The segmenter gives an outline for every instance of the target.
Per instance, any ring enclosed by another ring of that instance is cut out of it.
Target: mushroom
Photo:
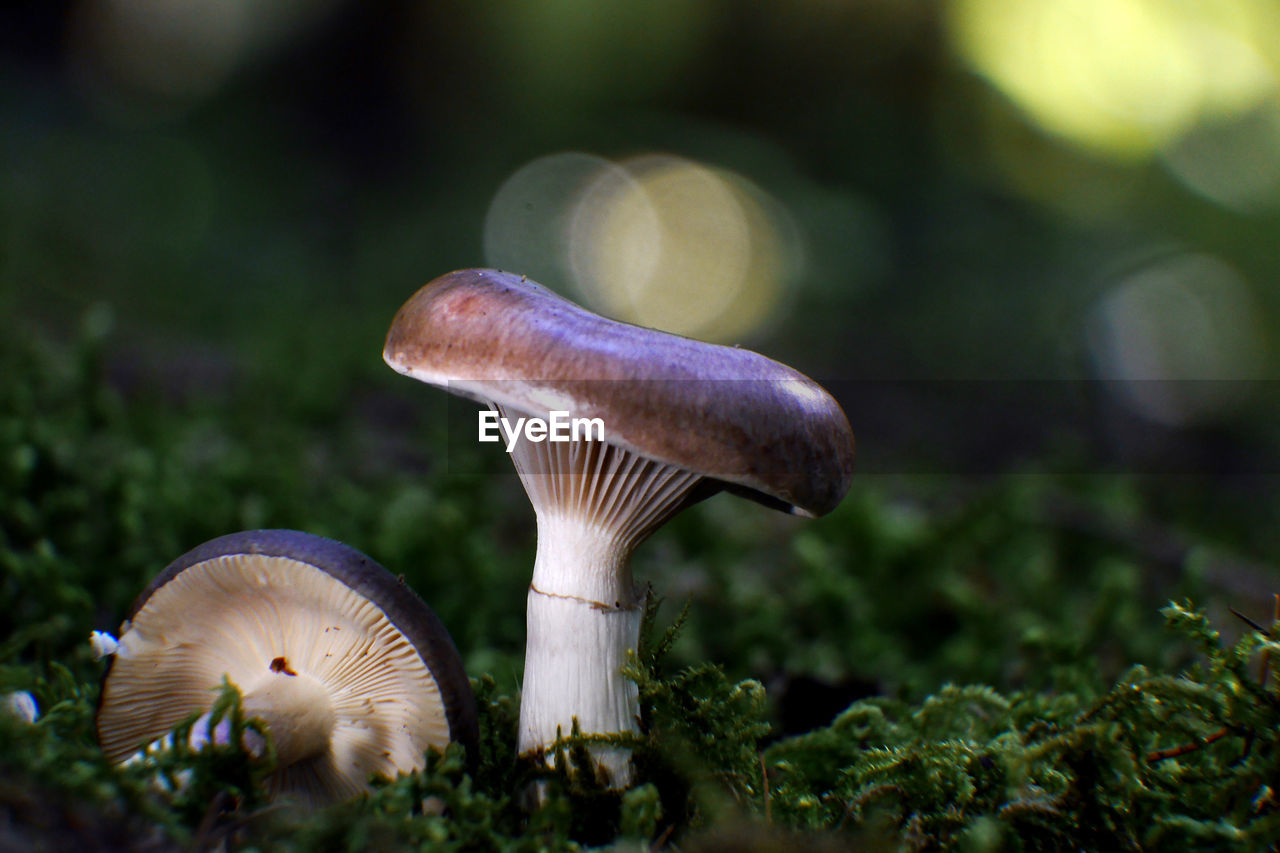
[[[424,767],[426,750],[458,741],[474,751],[479,736],[473,693],[452,640],[435,614],[407,585],[361,553],[341,543],[295,530],[261,530],[236,533],[206,542],[174,561],[141,593],[120,630],[119,641],[103,678],[96,723],[101,746],[108,760],[121,763],[189,717],[210,708],[224,677],[241,691],[245,716],[263,719],[277,750],[277,768],[268,783],[272,791],[315,805],[343,799],[367,790],[371,775],[394,776]]]
[[[848,421],[835,400],[816,383],[788,367],[748,350],[708,344],[599,317],[521,276],[493,270],[461,270],[427,283],[397,312],[386,339],[384,359],[397,372],[487,404],[481,423],[504,422],[508,449],[537,517],[537,551],[527,602],[527,641],[518,742],[521,753],[552,757],[548,749],[576,726],[583,735],[638,733],[638,689],[620,670],[637,643],[644,599],[633,583],[629,560],[635,547],[683,507],[724,489],[803,516],[823,515],[839,504],[850,484],[854,444]],[[593,745],[591,753],[606,783],[623,788],[630,782],[629,750],[617,745]],[[560,424],[598,421],[602,440],[553,440],[558,415]]]

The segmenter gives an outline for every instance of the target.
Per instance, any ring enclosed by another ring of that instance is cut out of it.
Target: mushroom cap
[[[804,515],[822,515],[834,508],[848,491],[852,475],[855,439],[843,411],[827,391],[803,374],[757,353],[740,348],[715,345],[607,319],[586,310],[522,276],[495,270],[471,269],[447,273],[424,286],[407,301],[394,318],[384,347],[384,360],[398,372],[458,394],[526,414],[545,417],[549,411],[566,411],[574,418],[601,418],[607,440],[642,456],[710,477],[753,499]]]
[[[424,767],[426,749],[461,741],[473,756],[479,735],[473,693],[452,640],[434,612],[401,580],[353,548],[326,538],[289,530],[254,530],[227,535],[202,544],[167,566],[138,597],[120,631],[120,644],[103,677],[96,722],[100,742],[107,758],[118,763],[167,733],[179,722],[210,707],[225,676],[245,694],[246,714],[252,716],[249,697],[256,692],[270,702],[273,694],[296,685],[312,720],[299,726],[325,724],[327,742],[318,753],[277,769],[272,786],[311,802],[333,801],[365,791],[371,774],[393,776]],[[288,731],[277,732],[268,716],[278,747]]]

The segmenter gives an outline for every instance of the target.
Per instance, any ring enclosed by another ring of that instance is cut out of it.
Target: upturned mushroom
[[[364,792],[372,775],[394,776],[424,767],[426,751],[458,740],[473,751],[478,737],[474,697],[456,649],[436,615],[409,587],[359,552],[339,542],[296,531],[262,530],[231,534],[202,544],[168,565],[138,597],[113,646],[98,636],[94,645],[112,654],[102,684],[96,723],[100,742],[109,761],[124,762],[192,715],[209,710],[225,677],[242,692],[245,716],[262,718],[276,746],[277,768],[269,782],[273,793],[288,795],[308,804],[323,804]]]
[[[637,643],[644,599],[634,584],[629,561],[636,546],[681,509],[722,489],[804,516],[822,515],[837,506],[850,485],[855,442],[844,412],[823,388],[797,371],[749,350],[708,344],[599,317],[522,276],[480,268],[446,274],[423,287],[397,312],[385,342],[384,359],[397,372],[487,404],[496,414],[481,411],[481,418],[505,424],[507,447],[537,516],[537,552],[527,600],[527,640],[518,741],[522,754],[543,755],[575,726],[587,735],[638,732],[638,689],[620,671]],[[599,745],[591,752],[604,779],[623,788],[632,777],[627,749]],[[600,427],[572,435],[565,422]]]

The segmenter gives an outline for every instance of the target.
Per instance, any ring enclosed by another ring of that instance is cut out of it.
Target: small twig
[[[1261,664],[1259,682],[1260,686],[1265,690],[1268,679],[1270,674],[1269,670],[1271,657],[1269,648],[1264,648],[1261,655]],[[1280,593],[1273,595],[1273,615],[1272,619],[1273,623],[1280,621]],[[1265,632],[1269,639],[1273,639],[1269,631]]]
[[[1270,648],[1264,648],[1260,655],[1259,686],[1265,689],[1270,673]],[[1229,606],[1228,610],[1235,616],[1259,633],[1270,639],[1274,639],[1270,629],[1264,627],[1234,608]],[[1280,594],[1273,594],[1273,624],[1280,619]]]
[[[1153,764],[1167,759],[1181,756],[1196,751],[1221,739],[1233,732],[1228,726],[1216,731],[1197,741],[1149,753],[1146,757],[1147,763]]]
[[[1229,612],[1258,632],[1265,634],[1269,634],[1268,630],[1264,628],[1258,623],[1236,609],[1232,606],[1228,606]]]

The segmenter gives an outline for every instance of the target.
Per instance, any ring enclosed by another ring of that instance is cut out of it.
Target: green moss
[[[985,687],[947,687],[916,706],[882,700],[856,702],[829,727],[776,744],[766,754],[772,785],[771,813],[782,821],[813,829],[844,830],[887,818],[908,849],[964,849],[975,837],[996,838],[1008,849],[1264,849],[1280,841],[1270,792],[1280,772],[1277,731],[1280,726],[1280,694],[1248,671],[1261,650],[1273,649],[1274,642],[1255,632],[1224,648],[1203,614],[1185,604],[1164,609],[1169,625],[1206,656],[1201,666],[1180,675],[1158,674],[1138,666],[1098,695],[1019,691],[1005,696]],[[1226,847],[1201,848],[1201,841]]]

